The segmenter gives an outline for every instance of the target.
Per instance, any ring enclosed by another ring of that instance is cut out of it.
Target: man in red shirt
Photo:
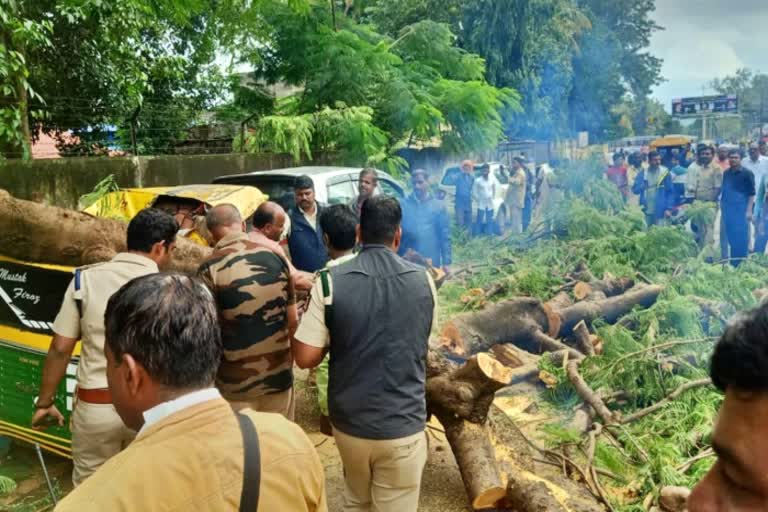
[[[617,187],[625,200],[627,199],[629,190],[627,174],[627,169],[624,160],[624,156],[620,153],[615,153],[613,156],[613,166],[610,166],[605,172],[607,179],[614,183]]]

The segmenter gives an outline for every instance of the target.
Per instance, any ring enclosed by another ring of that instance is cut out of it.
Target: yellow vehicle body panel
[[[225,203],[234,204],[245,218],[251,216],[259,206],[269,198],[257,188],[250,186],[218,184],[199,184],[170,187],[138,188],[124,189],[108,194],[83,211],[95,216],[112,217],[131,219],[141,210],[154,204],[158,197],[166,196],[197,200],[204,203],[210,207]]]
[[[22,441],[39,444],[43,449],[64,457],[71,457],[71,443],[68,425],[75,401],[76,375],[81,343],[76,344],[71,363],[57,390],[55,403],[65,417],[65,427],[52,426],[43,431],[34,430],[29,423],[32,414],[45,358],[50,345],[54,318],[74,271],[74,267],[24,261],[0,255],[0,435],[9,436]],[[244,217],[251,216],[260,204],[267,200],[267,196],[255,187],[235,185],[213,184],[124,190],[108,194],[84,211],[95,216],[118,218],[128,221],[144,208],[154,205],[159,198],[176,197],[200,201],[209,207],[227,203],[235,205]],[[207,242],[192,230],[186,237],[203,245]]]
[[[656,148],[674,146],[683,146],[693,141],[693,137],[686,136],[682,135],[673,135],[669,136],[663,137],[653,140],[650,144],[650,148]]]

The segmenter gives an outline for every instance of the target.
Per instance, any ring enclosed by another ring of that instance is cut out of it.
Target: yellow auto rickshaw
[[[71,458],[71,436],[68,425],[72,410],[80,348],[79,343],[56,395],[55,404],[65,417],[65,427],[54,426],[43,432],[31,428],[30,419],[33,412],[44,361],[52,336],[52,326],[66,289],[72,279],[73,267],[24,261],[0,255],[0,435],[38,444],[47,451]],[[93,215],[129,220],[145,207],[151,206],[165,209],[174,214],[182,226],[189,226],[180,233],[200,243],[207,244],[206,234],[200,231],[199,221],[203,219],[207,208],[229,202],[237,207],[245,218],[251,217],[257,207],[268,198],[254,186],[211,184],[122,190],[107,194],[84,211]]]

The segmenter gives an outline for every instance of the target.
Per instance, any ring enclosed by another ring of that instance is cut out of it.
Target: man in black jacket
[[[311,294],[310,305],[290,346],[296,363],[301,368],[317,367],[326,352],[330,351],[328,401],[330,421],[345,470],[345,511],[416,512],[418,505],[420,482],[427,455],[425,428],[426,421],[425,376],[429,334],[433,326],[437,301],[434,284],[425,269],[402,259],[395,254],[400,242],[402,213],[398,200],[385,196],[375,196],[364,202],[357,231],[364,248],[357,256],[330,269],[327,280],[317,279]],[[376,322],[371,322],[371,312],[375,312]]]

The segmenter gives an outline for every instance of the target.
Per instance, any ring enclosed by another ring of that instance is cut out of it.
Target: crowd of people
[[[672,150],[664,153],[654,150],[647,153],[636,152],[629,155],[619,152],[613,155],[613,163],[605,172],[606,178],[615,184],[627,203],[641,205],[648,226],[664,224],[686,218],[683,214],[693,201],[711,202],[717,204],[719,220],[716,231],[714,224],[693,221],[691,227],[701,247],[714,244],[715,232],[719,231],[721,257],[737,267],[751,250],[764,254],[768,241],[768,219],[764,207],[766,193],[765,182],[768,172],[768,145],[763,141],[749,144],[746,156],[740,146],[698,144],[694,152],[689,145],[681,150]]]
[[[277,203],[264,202],[248,220],[232,204],[217,205],[206,212],[206,224],[214,242],[213,253],[201,264],[196,277],[163,271],[174,249],[179,226],[170,214],[155,208],[144,209],[128,224],[126,250],[107,262],[77,269],[53,325],[54,335],[43,369],[32,425],[43,429],[50,418],[62,426],[65,418],[53,403],[78,339],[83,340],[71,423],[74,490],[57,505],[57,510],[244,510],[326,511],[327,505],[323,467],[309,437],[295,422],[294,368],[316,368],[319,407],[336,442],[344,469],[344,511],[406,512],[418,509],[421,478],[427,459],[426,359],[429,337],[437,321],[437,291],[429,270],[401,256],[419,252],[437,266],[451,265],[450,224],[444,203],[433,196],[426,171],[412,172],[413,193],[401,200],[380,193],[375,171],[365,168],[359,176],[359,196],[346,205],[322,205],[315,200],[313,180],[303,175],[294,184],[296,207],[287,212]],[[674,207],[675,175],[687,175],[683,196],[709,200],[720,198],[726,222],[747,214],[754,196],[754,179],[736,152],[729,153],[730,165],[721,178],[709,158],[711,148],[698,147],[697,162],[677,172],[661,166],[659,156],[651,152],[647,169],[641,167],[630,190],[619,158],[608,174],[627,198],[636,193],[654,222]],[[730,429],[738,429],[746,391],[765,400],[766,382],[752,362],[768,359],[761,341],[768,311],[765,306],[728,329],[716,350],[712,365],[713,380],[727,395],[715,449],[730,456],[722,464],[743,464],[745,473],[762,471],[760,463],[731,443]],[[456,194],[456,222],[465,227],[476,207],[478,224],[488,219],[486,171],[476,177],[469,161]],[[726,499],[733,486],[714,472],[694,495],[703,509],[714,499]],[[526,162],[518,158],[510,176],[520,182],[513,199],[519,210],[509,220],[519,228],[524,223]],[[758,482],[754,489],[768,498],[768,487]],[[284,245],[286,218],[292,227]]]

